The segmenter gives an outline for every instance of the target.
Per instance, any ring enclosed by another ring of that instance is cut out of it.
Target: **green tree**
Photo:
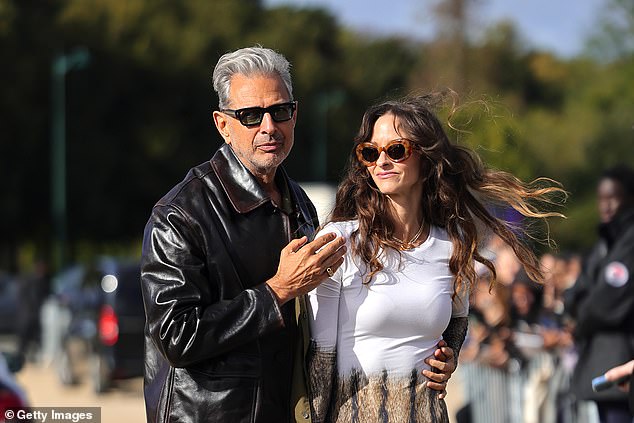
[[[602,8],[596,31],[592,37],[588,40],[588,51],[593,56],[608,62],[621,58],[631,57],[634,53],[634,3],[630,0],[607,0],[605,7]]]

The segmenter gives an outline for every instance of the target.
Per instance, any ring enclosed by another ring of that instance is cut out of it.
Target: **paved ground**
[[[51,367],[38,364],[27,364],[15,377],[25,390],[31,405],[37,407],[101,407],[101,423],[140,423],[145,422],[145,413],[142,392],[142,380],[139,378],[126,381],[111,391],[101,395],[95,395],[88,383],[70,387],[64,386],[60,384],[55,373]]]

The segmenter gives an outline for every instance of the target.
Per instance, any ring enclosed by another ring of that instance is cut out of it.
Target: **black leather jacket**
[[[141,282],[146,312],[144,390],[148,422],[290,422],[298,394],[291,400],[291,379],[293,357],[289,343],[305,337],[297,323],[293,301],[280,308],[265,282],[276,273],[281,250],[291,239],[306,235],[311,237],[317,225],[316,211],[304,191],[279,167],[276,178],[288,206],[277,209],[256,180],[241,163],[228,145],[222,145],[210,161],[190,170],[186,177],[155,205],[144,232]],[[271,399],[271,386],[287,390],[288,398],[283,405]],[[294,414],[310,422],[306,398],[300,401],[305,410]],[[291,319],[295,328],[291,336],[287,333]]]

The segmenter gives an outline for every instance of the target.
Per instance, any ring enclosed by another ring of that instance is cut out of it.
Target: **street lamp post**
[[[79,48],[67,55],[61,54],[56,56],[53,60],[51,70],[51,106],[52,111],[51,134],[51,204],[53,227],[53,263],[55,268],[59,270],[66,264],[66,249],[67,233],[66,210],[66,157],[65,76],[67,72],[74,68],[82,68],[86,66],[90,58],[89,52],[83,48]]]

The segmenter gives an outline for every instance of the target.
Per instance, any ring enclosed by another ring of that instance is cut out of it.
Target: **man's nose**
[[[260,130],[261,132],[269,134],[274,132],[278,129],[270,113],[269,114],[268,112],[263,115],[261,124],[260,125]]]

